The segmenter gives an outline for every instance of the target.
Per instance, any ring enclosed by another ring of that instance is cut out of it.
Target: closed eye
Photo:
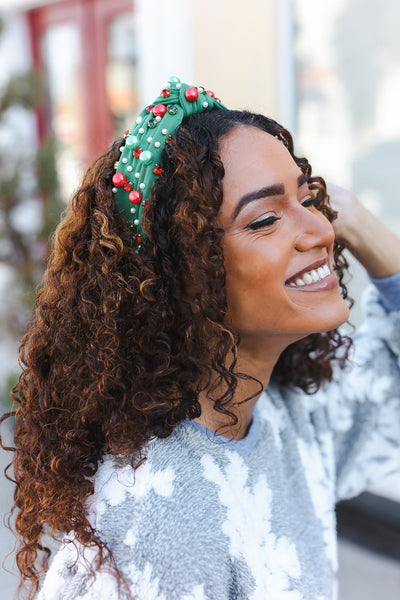
[[[317,205],[320,201],[317,197],[309,196],[311,197],[307,197],[301,204],[305,207],[309,207],[315,205]]]
[[[262,219],[262,220],[250,223],[246,228],[247,229],[255,230],[263,227],[267,227],[273,225],[276,221],[280,220],[280,217],[273,216],[269,216],[269,217]]]

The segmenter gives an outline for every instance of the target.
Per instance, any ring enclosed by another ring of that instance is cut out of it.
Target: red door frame
[[[83,111],[85,128],[84,137],[86,144],[84,160],[87,165],[108,147],[113,137],[112,116],[107,105],[106,92],[105,69],[107,62],[107,33],[109,21],[120,13],[134,10],[134,0],[64,0],[33,9],[27,12],[30,29],[31,44],[34,66],[40,74],[44,74],[44,67],[41,49],[41,41],[47,29],[51,26],[67,22],[73,22],[78,27],[83,58],[82,65]],[[45,139],[49,132],[45,106],[43,101],[37,112],[38,134],[41,141]]]

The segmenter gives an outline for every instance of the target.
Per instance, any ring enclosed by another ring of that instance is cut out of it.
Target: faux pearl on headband
[[[162,173],[161,155],[165,145],[171,143],[173,135],[185,116],[214,109],[227,109],[211,90],[206,91],[204,87],[197,87],[182,83],[177,76],[171,76],[167,85],[153,103],[142,110],[131,130],[125,131],[125,144],[120,147],[121,155],[120,160],[115,163],[116,172],[112,179],[113,186],[112,190],[114,197],[116,210],[128,219],[139,249],[146,236],[141,226],[143,213],[146,206],[151,197],[151,190],[155,181]],[[133,171],[134,177],[130,178]]]

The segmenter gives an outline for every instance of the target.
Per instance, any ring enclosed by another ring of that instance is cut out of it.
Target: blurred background
[[[10,409],[9,390],[18,377],[17,349],[34,303],[35,289],[41,278],[51,232],[86,166],[106,149],[114,137],[130,127],[139,108],[151,102],[171,75],[214,90],[228,107],[254,109],[277,119],[293,133],[298,155],[307,155],[315,173],[355,191],[363,202],[391,228],[400,235],[400,207],[398,187],[400,156],[400,2],[391,0],[246,0],[0,0],[0,412]],[[370,600],[380,597],[390,600],[400,598],[400,477],[394,477],[357,498],[338,507],[340,600],[359,598]],[[17,583],[11,556],[0,573],[0,596],[11,599]],[[350,291],[356,299],[368,282],[364,273],[353,264]],[[11,504],[11,487],[3,480],[0,485],[0,515],[5,515]],[[0,554],[2,558],[12,549],[13,538],[0,523]],[[357,325],[362,318],[356,305],[350,319]],[[0,465],[7,465],[8,456],[2,451]]]

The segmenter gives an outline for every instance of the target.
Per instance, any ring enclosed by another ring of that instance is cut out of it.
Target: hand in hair
[[[332,208],[338,213],[336,219],[333,223],[337,240],[344,242],[346,246],[372,277],[381,278],[389,276],[400,270],[400,239],[387,227],[374,216],[358,199],[353,193],[332,183],[328,183],[327,188]]]

